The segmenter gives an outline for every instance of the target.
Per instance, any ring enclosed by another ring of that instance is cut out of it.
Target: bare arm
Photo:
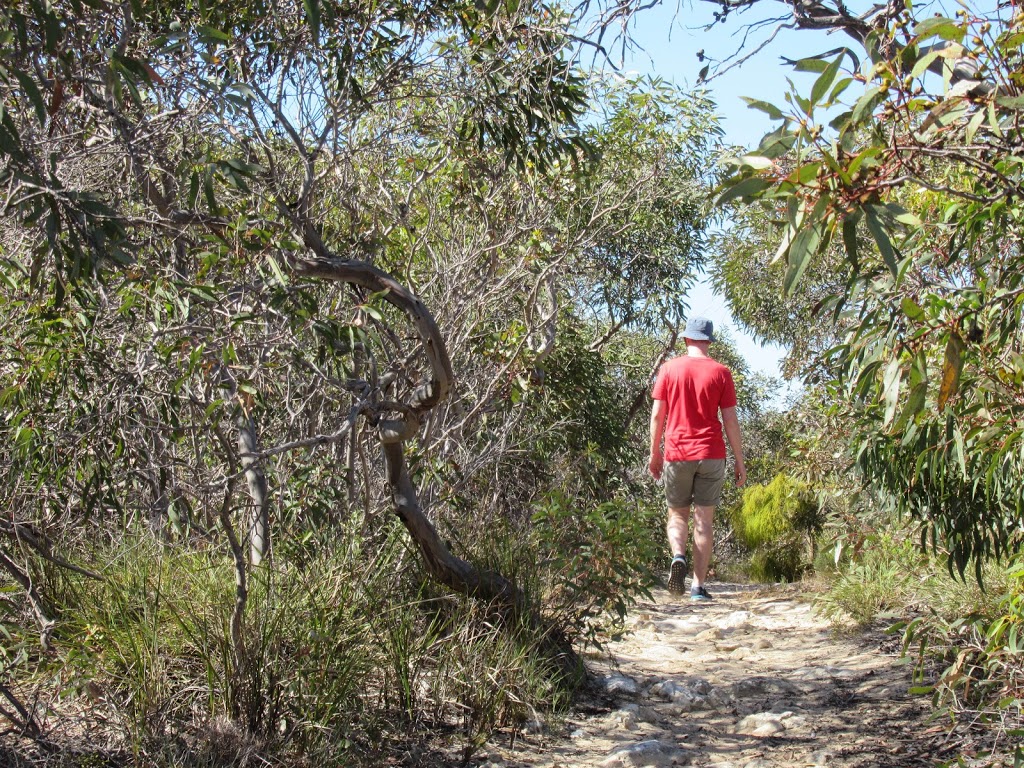
[[[735,407],[721,409],[723,424],[726,436],[735,458],[736,487],[742,487],[746,481],[746,474],[740,428]]]
[[[661,478],[664,463],[663,456],[662,444],[666,415],[666,406],[665,401],[654,399],[650,422],[650,444],[649,467],[650,474],[657,480]]]

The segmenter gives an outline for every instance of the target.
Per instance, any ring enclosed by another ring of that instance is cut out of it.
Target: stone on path
[[[676,705],[676,712],[696,711],[708,707],[708,696],[712,691],[712,686],[704,679],[699,678],[686,682],[679,682],[671,680],[664,680],[652,686],[650,693]]]
[[[634,679],[618,673],[613,673],[599,679],[599,684],[602,690],[610,694],[635,696],[639,691],[639,687],[637,683]]]
[[[601,764],[602,768],[667,768],[668,766],[681,765],[685,763],[685,752],[674,744],[657,740],[649,740],[616,748]]]
[[[745,717],[737,723],[735,730],[738,734],[761,737],[772,736],[785,731],[786,727],[776,713],[759,713]]]
[[[735,727],[735,732],[739,734],[761,737],[772,736],[790,729],[800,728],[805,724],[806,718],[796,715],[792,712],[787,711],[781,713],[765,712],[749,715],[740,720]]]

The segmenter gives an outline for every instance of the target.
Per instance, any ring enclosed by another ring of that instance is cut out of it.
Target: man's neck
[[[692,357],[698,357],[707,358],[711,356],[708,354],[707,345],[705,344],[698,344],[688,340],[686,347],[686,355]]]

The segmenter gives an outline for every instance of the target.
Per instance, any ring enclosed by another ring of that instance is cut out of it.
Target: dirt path
[[[567,722],[544,728],[538,723],[528,724],[527,734],[512,746],[491,744],[473,761],[478,765],[551,768],[693,765],[720,768],[934,766],[939,759],[942,728],[928,721],[928,699],[908,695],[910,669],[862,638],[838,638],[795,590],[711,584],[714,601],[694,604],[658,590],[654,602],[636,606],[629,621],[631,632],[608,648],[610,655],[589,660],[600,675],[595,692]]]

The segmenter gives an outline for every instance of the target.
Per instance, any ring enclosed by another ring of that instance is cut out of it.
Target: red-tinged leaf
[[[145,62],[139,62],[148,75],[151,82],[158,85],[163,85],[165,84],[163,79],[155,70],[151,65]]]
[[[63,81],[59,79],[55,81],[48,111],[48,114],[52,117],[56,114],[63,102],[64,98],[64,85]]]
[[[966,346],[964,341],[957,332],[952,331],[947,342],[942,369],[942,375],[938,399],[938,410],[943,410],[958,390],[963,366],[963,356]]]

